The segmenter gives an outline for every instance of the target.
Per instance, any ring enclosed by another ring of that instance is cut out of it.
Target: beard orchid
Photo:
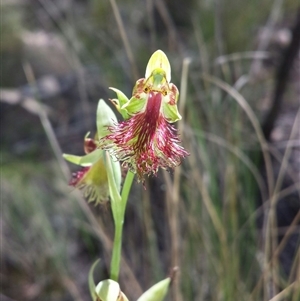
[[[107,127],[117,121],[115,115],[108,105],[106,104],[104,100],[100,99],[97,109],[97,132],[94,138],[89,138],[89,133],[85,136],[83,145],[85,154],[84,156],[79,156],[68,154],[64,154],[63,157],[68,161],[82,167],[79,171],[73,173],[69,185],[74,187],[82,191],[84,197],[90,202],[95,202],[95,204],[106,202],[109,198],[109,185],[107,169],[105,161],[105,154],[103,150],[99,148],[99,140],[108,134]],[[111,166],[116,187],[118,191],[120,191],[121,181],[121,174],[120,163],[116,160],[111,160]]]
[[[117,160],[122,162],[123,166],[128,167],[132,172],[137,173],[138,179],[143,181],[144,175],[156,175],[160,167],[164,169],[171,169],[179,165],[182,159],[188,155],[188,152],[181,146],[177,131],[171,124],[181,119],[180,115],[177,108],[177,104],[179,93],[177,88],[174,84],[170,83],[171,77],[171,68],[167,56],[161,50],[157,50],[151,57],[146,68],[145,78],[138,79],[133,89],[132,96],[129,100],[120,90],[111,87],[117,94],[118,99],[113,99],[112,101],[125,120],[108,127],[109,134],[99,140],[99,147],[110,152]]]

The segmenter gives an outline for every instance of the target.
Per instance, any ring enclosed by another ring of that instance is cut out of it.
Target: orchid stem
[[[110,278],[113,280],[118,281],[119,274],[120,268],[121,257],[122,245],[122,236],[124,220],[125,212],[128,198],[134,177],[134,173],[128,171],[124,183],[121,196],[121,202],[119,202],[114,207],[115,202],[112,202],[112,210],[114,219],[115,227],[115,233],[113,246],[111,263]]]

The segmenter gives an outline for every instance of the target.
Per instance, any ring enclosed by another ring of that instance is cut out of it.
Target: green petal
[[[127,103],[129,100],[125,94],[121,91],[115,88],[111,87],[108,88],[112,90],[117,94],[119,104],[121,108],[125,103]]]
[[[84,156],[78,156],[67,154],[63,154],[63,157],[68,161],[74,164],[86,167],[86,166],[90,166],[99,160],[103,155],[103,150],[100,149],[96,149],[96,150]]]
[[[125,120],[129,118],[129,116],[126,111],[121,109],[122,106],[129,102],[129,100],[125,94],[121,91],[115,88],[110,87],[109,89],[113,90],[117,95],[117,99],[112,99],[112,101],[116,107],[119,112]]]
[[[138,98],[132,97],[129,102],[122,107],[122,109],[126,110],[126,111],[129,115],[133,115],[140,112],[144,110],[146,103],[146,98]]]
[[[97,112],[97,124],[98,138],[100,139],[110,133],[109,132],[107,128],[109,126],[115,125],[113,124],[117,122],[117,118],[112,110],[106,103],[103,99],[100,99],[98,103]]]
[[[163,110],[163,115],[166,120],[170,123],[173,123],[181,119],[182,118],[178,111],[177,105],[172,105],[165,103],[164,102],[162,106]]]
[[[155,69],[163,69],[166,75],[166,78],[169,83],[171,80],[171,69],[169,61],[166,55],[163,51],[159,50],[155,51],[150,58],[148,63],[146,69],[145,77],[146,79],[150,77],[152,73]]]
[[[165,297],[168,291],[168,290],[170,283],[170,278],[167,278],[159,282],[153,286],[142,295],[137,301],[162,301]]]

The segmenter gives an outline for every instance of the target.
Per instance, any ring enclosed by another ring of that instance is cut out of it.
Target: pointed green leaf
[[[103,155],[103,150],[99,149],[96,149],[96,150],[84,156],[78,156],[67,154],[63,154],[63,157],[68,161],[74,164],[86,167],[86,166],[90,166],[100,159]]]
[[[97,299],[95,288],[96,288],[94,280],[94,275],[93,277],[94,271],[95,269],[100,260],[101,259],[99,259],[95,261],[91,267],[89,272],[88,279],[90,293],[93,301],[96,301],[96,297]]]
[[[146,79],[150,77],[152,73],[155,69],[163,69],[166,75],[166,78],[169,83],[171,79],[171,67],[168,59],[166,55],[163,51],[159,50],[158,50],[154,52],[150,58],[148,63],[146,69],[145,77]]]
[[[153,286],[142,295],[137,301],[163,301],[166,295],[167,294],[171,279],[169,278],[167,278],[159,282]]]
[[[111,108],[107,105],[103,99],[100,99],[98,103],[97,112],[97,126],[98,138],[100,139],[107,135],[109,132],[107,128],[109,126],[115,125],[113,124],[117,122],[117,119],[114,113]]]
[[[118,283],[117,282],[110,279],[106,279],[98,283],[95,290],[97,297],[102,301],[117,301],[120,293],[120,288]]]

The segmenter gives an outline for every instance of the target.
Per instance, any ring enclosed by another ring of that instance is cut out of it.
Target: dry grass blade
[[[243,96],[237,91],[229,85],[222,81],[217,78],[204,74],[201,77],[205,80],[215,84],[216,85],[221,88],[229,94],[232,98],[236,100],[237,102],[245,112],[251,122],[257,136],[260,145],[264,160],[267,175],[268,189],[268,195],[272,195],[274,188],[274,181],[273,170],[270,155],[268,151],[268,144],[264,136],[259,122],[255,114]]]
[[[231,144],[227,141],[211,133],[208,133],[204,132],[198,135],[205,137],[208,140],[224,148],[229,151],[233,154],[246,166],[247,166],[253,175],[258,185],[261,195],[262,199],[267,199],[267,193],[265,185],[264,180],[258,169],[248,156],[239,148],[236,146]],[[192,135],[192,130],[190,129],[184,131],[191,133],[189,134]]]
[[[133,53],[127,36],[124,28],[125,28],[117,5],[115,0],[110,0],[110,1],[113,11],[120,33],[125,49],[126,53],[131,65],[132,74],[134,79],[137,79],[138,77],[138,71],[135,62]]]
[[[287,240],[290,235],[294,230],[295,226],[299,222],[300,213],[297,214],[280,244],[277,247],[277,241],[275,238],[277,237],[276,224],[276,204],[280,197],[280,189],[285,172],[288,165],[288,159],[291,153],[294,138],[299,129],[298,126],[299,124],[300,110],[298,110],[288,142],[283,158],[282,162],[276,182],[274,192],[271,196],[269,201],[264,206],[268,206],[267,227],[266,231],[267,231],[266,237],[273,242],[271,247],[269,244],[269,250],[270,256],[268,256],[262,275],[257,284],[253,292],[254,294],[262,284],[263,279],[270,273],[270,268],[272,264],[277,261],[279,254],[284,247]],[[299,191],[299,185],[295,184],[295,188]],[[294,189],[294,185],[290,188]],[[272,276],[275,277],[275,275]]]
[[[173,183],[170,176],[166,171],[163,172],[167,187],[167,192],[166,201],[168,213],[168,220],[170,229],[171,241],[171,265],[174,267],[181,266],[180,251],[180,242],[179,213],[180,189],[180,184],[181,166],[177,166],[174,172],[174,178]],[[180,96],[179,105],[179,110],[182,115],[184,115],[186,100],[187,90],[188,70],[190,62],[190,58],[183,59],[183,66],[181,78]],[[180,282],[178,278],[175,279],[172,286],[172,296],[175,301],[180,301],[183,299],[182,294],[180,288]],[[179,133],[183,133],[184,122],[180,121],[178,127]]]
[[[288,296],[290,296],[291,292],[296,291],[298,290],[300,286],[299,287],[300,281],[298,281],[293,283],[286,288],[275,296],[268,301],[279,301],[286,300],[284,299]]]

